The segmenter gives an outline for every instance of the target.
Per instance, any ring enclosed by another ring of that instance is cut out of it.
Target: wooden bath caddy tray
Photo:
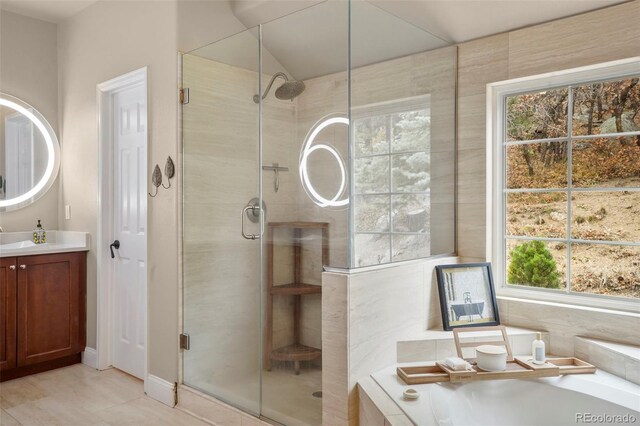
[[[544,365],[535,365],[529,362],[530,357],[515,357],[514,361],[508,361],[506,370],[498,372],[490,372],[481,370],[473,364],[473,370],[455,371],[448,368],[438,361],[435,365],[407,367],[397,367],[397,374],[406,384],[424,384],[440,382],[450,382],[454,383],[483,380],[494,380],[551,377],[560,375],[594,373],[596,369],[593,365],[572,357],[558,358],[549,358]]]
[[[397,367],[397,374],[406,384],[424,384],[440,382],[450,382],[454,383],[483,380],[493,380],[550,377],[571,374],[595,373],[596,369],[593,365],[573,357],[548,358],[546,363],[542,365],[532,364],[530,356],[513,357],[506,331],[502,325],[495,327],[478,327],[473,330],[465,329],[461,331],[454,329],[454,336],[458,357],[462,358],[463,348],[470,348],[486,344],[503,345],[507,351],[507,370],[496,372],[485,371],[478,368],[473,357],[465,359],[472,364],[473,370],[456,371],[449,368],[443,363],[437,361],[435,365],[406,367]],[[475,331],[495,331],[501,334],[502,340],[494,341],[483,341],[461,342],[458,333],[471,333]]]

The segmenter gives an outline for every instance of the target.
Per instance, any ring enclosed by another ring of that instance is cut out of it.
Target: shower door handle
[[[249,204],[242,208],[241,215],[241,234],[245,239],[254,240],[260,239],[263,232],[262,220],[261,223],[261,234],[249,234],[245,233],[245,217],[250,209],[254,213],[257,209],[259,212],[260,208],[259,205]]]

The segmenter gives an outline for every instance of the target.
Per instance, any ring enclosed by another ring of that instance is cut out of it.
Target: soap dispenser
[[[536,339],[532,343],[532,363],[540,365],[545,364],[546,360],[545,349],[545,344],[542,339],[542,335],[539,331],[536,335]]]
[[[33,242],[36,244],[42,244],[46,242],[46,232],[42,226],[41,224],[41,220],[38,220],[38,222],[36,228],[33,232]]]

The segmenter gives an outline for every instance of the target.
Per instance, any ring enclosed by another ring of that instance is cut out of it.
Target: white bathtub
[[[615,424],[640,424],[640,390],[636,390],[635,396],[628,392],[621,392],[619,388],[612,388],[602,383],[585,381],[575,376],[569,376],[560,378],[531,380],[508,380],[435,385],[430,393],[432,410],[438,426],[462,425],[466,426],[485,425],[499,426],[534,425],[574,425],[582,423]],[[590,390],[600,393],[603,386],[607,387],[608,401],[590,394]],[[573,382],[577,389],[565,388]],[[624,406],[609,400],[627,402]]]
[[[452,384],[448,383],[408,386],[395,376],[395,367],[378,372],[372,376],[375,380],[415,424],[421,426],[534,426],[550,426],[592,424],[640,425],[640,386],[599,370],[595,374],[562,376],[558,377],[526,380],[479,381],[462,384]],[[418,401],[406,401],[401,397],[403,390],[410,387],[418,390],[421,395]]]

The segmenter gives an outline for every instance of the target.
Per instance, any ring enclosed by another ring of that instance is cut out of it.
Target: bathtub
[[[444,383],[408,386],[395,376],[395,367],[377,372],[372,377],[396,403],[413,423],[420,426],[551,426],[588,424],[609,425],[640,425],[640,386],[600,370],[593,374],[522,380],[479,381],[460,384]],[[416,401],[407,401],[402,398],[402,391],[410,387],[420,392],[420,398]]]

